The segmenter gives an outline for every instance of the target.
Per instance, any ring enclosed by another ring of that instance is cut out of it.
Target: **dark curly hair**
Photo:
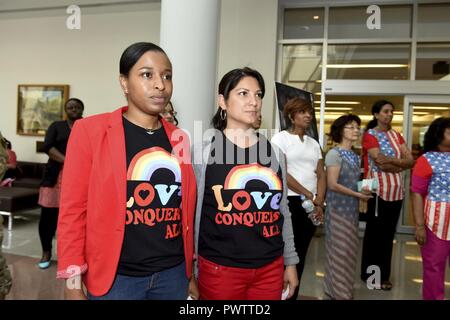
[[[331,126],[329,135],[334,142],[340,143],[342,140],[343,133],[344,127],[354,121],[360,126],[361,122],[360,118],[356,115],[352,114],[349,114],[341,116],[334,121]]]
[[[438,147],[441,143],[444,138],[444,134],[446,129],[450,129],[450,117],[441,117],[434,120],[430,125],[424,137],[424,152],[433,151],[438,150]]]

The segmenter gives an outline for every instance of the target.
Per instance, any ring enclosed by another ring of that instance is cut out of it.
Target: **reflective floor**
[[[420,252],[420,248],[411,235],[397,234],[394,241],[391,275],[391,280],[393,287],[391,291],[375,290],[368,289],[366,283],[359,279],[360,269],[360,259],[357,264],[358,268],[355,276],[354,295],[354,299],[365,300],[415,300],[422,299],[422,264]],[[301,285],[300,286],[300,295],[316,297],[322,300],[323,294],[323,289],[324,265],[325,257],[324,252],[325,244],[324,237],[319,231],[314,238],[309,249]],[[446,279],[446,298],[450,300],[450,268],[447,268]],[[360,244],[358,257],[361,258],[363,232],[360,232]]]
[[[12,232],[4,231],[3,251],[13,276],[13,287],[6,299],[61,299],[63,295],[63,282],[56,279],[56,262],[54,261],[49,269],[41,270],[36,265],[42,255],[38,233],[39,209],[21,214],[15,218]],[[355,275],[355,299],[410,299],[414,300],[421,299],[422,266],[419,248],[411,236],[398,234],[394,242],[392,276],[393,287],[392,291],[369,290],[363,282]],[[307,257],[305,269],[300,289],[299,299],[322,299],[323,295],[322,287],[324,268],[324,237],[319,229],[317,233],[313,239]],[[446,283],[446,298],[450,300],[450,268],[447,268]]]

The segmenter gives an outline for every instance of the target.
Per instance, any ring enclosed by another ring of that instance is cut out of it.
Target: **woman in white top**
[[[319,221],[323,220],[324,200],[326,189],[326,178],[324,168],[324,163],[320,146],[316,140],[305,134],[312,121],[314,110],[310,103],[300,98],[293,98],[286,103],[283,112],[286,122],[291,124],[290,128],[282,131],[274,135],[271,142],[278,146],[285,154],[287,161],[287,182],[289,190],[288,195],[288,204],[291,211],[295,245],[300,261],[297,265],[297,273],[300,283],[304,267],[306,254],[311,240],[317,227],[311,221],[302,206],[301,196],[314,202],[317,217]],[[297,299],[298,289],[293,296],[293,299]]]

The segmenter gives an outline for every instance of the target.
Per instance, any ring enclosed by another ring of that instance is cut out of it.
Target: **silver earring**
[[[221,109],[220,114],[221,121],[222,120],[224,121],[226,118],[227,114],[225,110],[223,109]]]

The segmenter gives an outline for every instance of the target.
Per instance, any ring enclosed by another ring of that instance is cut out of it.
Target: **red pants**
[[[207,300],[280,300],[282,292],[284,273],[284,261],[282,256],[271,263],[262,267],[254,269],[240,268],[222,266],[200,257],[198,263],[199,269],[198,284],[200,295],[200,299]]]
[[[445,277],[447,261],[450,263],[450,241],[443,240],[438,238],[426,227],[426,243],[421,248],[423,264],[423,300],[444,300],[445,296]]]

